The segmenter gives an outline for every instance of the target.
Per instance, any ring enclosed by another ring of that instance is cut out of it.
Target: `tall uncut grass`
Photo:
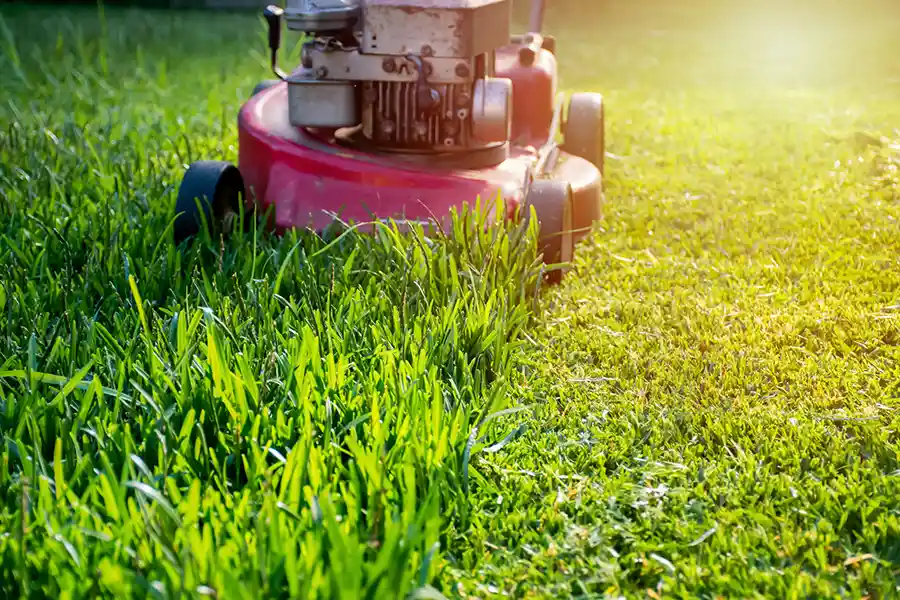
[[[367,598],[430,594],[442,568],[448,526],[465,528],[480,449],[508,435],[495,418],[522,409],[514,391],[519,341],[533,305],[539,274],[533,225],[488,225],[479,204],[454,216],[452,230],[401,234],[395,226],[378,227],[373,234],[332,232],[326,239],[298,231],[277,239],[256,230],[225,242],[204,237],[183,253],[170,241],[175,189],[186,164],[200,158],[235,159],[235,115],[254,78],[267,74],[236,45],[232,69],[208,62],[231,34],[260,49],[254,17],[223,19],[208,28],[197,15],[116,11],[108,20],[102,8],[58,15],[47,9],[3,19],[0,73],[5,80],[0,137],[0,465],[0,594],[4,597],[294,597]]]

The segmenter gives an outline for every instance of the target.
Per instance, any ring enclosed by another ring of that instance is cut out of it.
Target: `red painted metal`
[[[518,55],[518,44],[497,50],[495,76],[513,80],[512,138],[518,145],[538,147],[546,141],[551,134],[550,130],[558,84],[557,73],[557,62],[554,54],[545,49],[539,50],[532,65],[522,65]]]
[[[514,46],[498,52],[496,76],[512,78],[513,82],[513,122],[514,142],[509,159],[497,166],[474,170],[439,168],[420,162],[413,163],[402,157],[368,153],[335,143],[332,132],[306,130],[293,127],[288,120],[287,84],[281,82],[253,96],[242,108],[239,115],[239,167],[248,190],[247,200],[263,211],[273,206],[275,230],[310,227],[321,231],[333,221],[335,215],[347,222],[361,223],[390,218],[420,222],[445,221],[452,209],[479,200],[490,209],[499,198],[504,202],[507,219],[521,203],[537,157],[536,149],[548,138],[556,86],[556,60],[550,52],[542,50],[530,66],[520,65]]]

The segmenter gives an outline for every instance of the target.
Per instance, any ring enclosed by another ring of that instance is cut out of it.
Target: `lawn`
[[[206,239],[182,255],[169,241],[175,189],[186,164],[199,158],[236,158],[236,111],[258,79],[267,77],[264,30],[255,15],[11,6],[0,8],[0,477],[0,594],[4,597],[341,597],[891,598],[900,596],[900,157],[892,146],[900,128],[900,10],[886,2],[776,4],[560,0],[547,23],[559,39],[562,87],[604,92],[608,116],[607,213],[583,246],[563,286],[538,289],[533,229],[481,228],[479,212],[460,215],[455,229],[432,239],[390,231],[323,240],[302,233],[276,238],[254,231],[224,244]]]

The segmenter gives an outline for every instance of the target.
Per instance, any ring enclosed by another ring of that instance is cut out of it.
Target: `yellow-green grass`
[[[0,590],[7,596],[310,597],[498,597],[895,597],[900,557],[897,415],[900,380],[900,207],[891,141],[900,122],[899,10],[874,2],[786,8],[702,2],[566,2],[553,6],[547,28],[558,37],[562,88],[604,92],[608,116],[607,214],[583,246],[564,286],[534,294],[533,231],[514,230],[508,250],[498,229],[481,230],[471,216],[445,237],[349,235],[331,247],[309,235],[248,235],[228,243],[202,242],[182,257],[168,239],[176,186],[186,163],[201,158],[236,159],[236,111],[266,70],[264,29],[256,16],[114,9],[3,8],[0,119],[0,463]]]

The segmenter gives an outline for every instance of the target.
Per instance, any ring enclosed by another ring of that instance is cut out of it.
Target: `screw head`
[[[429,44],[428,46],[427,44],[422,46],[420,52],[423,57],[430,57],[434,55],[434,53],[433,49]]]
[[[397,66],[395,61],[393,57],[388,57],[383,60],[382,65],[383,70],[387,73],[391,73],[395,72]]]
[[[456,75],[461,78],[465,78],[469,76],[470,70],[468,64],[464,63],[460,63],[456,65],[455,71]]]
[[[328,70],[325,66],[321,66],[316,69],[315,73],[318,78],[325,78],[328,74]]]

